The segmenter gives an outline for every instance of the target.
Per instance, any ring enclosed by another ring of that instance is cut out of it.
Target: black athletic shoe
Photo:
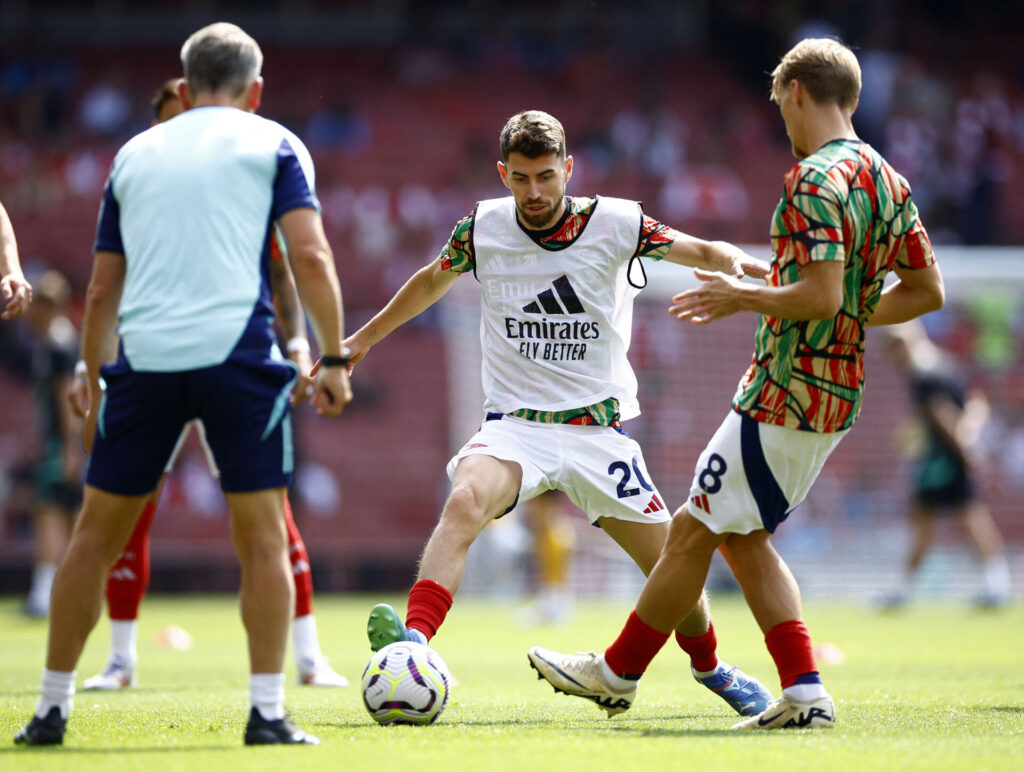
[[[34,715],[28,725],[16,734],[14,738],[15,744],[38,745],[62,745],[66,726],[66,719],[62,718],[59,707],[53,706],[44,718],[40,718]]]
[[[287,717],[281,719],[270,721],[263,718],[257,709],[253,706],[246,728],[244,739],[245,745],[299,744],[320,745],[320,740],[315,736],[307,733],[300,729]]]

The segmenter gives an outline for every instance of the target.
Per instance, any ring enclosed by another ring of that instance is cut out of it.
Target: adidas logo
[[[695,496],[690,499],[690,503],[695,507],[702,510],[708,514],[711,514],[709,502],[707,495],[702,493],[698,496]]]
[[[645,514],[650,514],[664,510],[665,506],[660,500],[657,495],[654,495],[644,511]]]
[[[586,312],[567,277],[564,275],[552,282],[553,289],[548,289],[540,293],[537,300],[530,303],[523,307],[524,313],[537,314],[578,314]]]

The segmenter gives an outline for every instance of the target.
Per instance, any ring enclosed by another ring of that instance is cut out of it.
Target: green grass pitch
[[[524,651],[534,643],[566,651],[603,648],[616,635],[631,605],[583,601],[565,627],[522,630],[515,625],[514,606],[472,598],[460,599],[434,644],[459,680],[444,716],[432,727],[377,727],[361,707],[358,684],[369,654],[364,635],[365,617],[377,597],[319,596],[315,605],[324,651],[353,685],[344,691],[296,686],[289,654],[287,708],[298,724],[322,737],[321,747],[245,748],[241,740],[247,708],[247,665],[244,638],[235,600],[227,597],[154,597],[146,601],[140,623],[140,688],[116,693],[78,693],[64,747],[25,749],[10,742],[34,708],[45,646],[46,624],[21,618],[16,598],[0,601],[0,770],[27,770],[359,770],[425,772],[459,770],[816,770],[1024,770],[1024,607],[987,613],[951,605],[926,607],[881,616],[849,604],[808,603],[806,618],[817,643],[831,643],[842,656],[820,668],[837,704],[838,725],[834,731],[730,732],[735,714],[691,679],[685,658],[671,641],[641,683],[638,701],[630,711],[612,719],[586,701],[554,694],[528,667]],[[712,598],[722,658],[758,676],[777,692],[777,678],[756,626],[739,597]],[[104,617],[88,643],[79,671],[79,683],[104,665],[109,633]],[[158,647],[156,631],[173,624],[185,628],[195,640],[188,652]]]

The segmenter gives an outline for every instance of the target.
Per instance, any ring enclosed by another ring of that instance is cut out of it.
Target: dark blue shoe
[[[761,714],[772,700],[772,696],[769,690],[755,678],[746,675],[736,667],[719,660],[718,668],[712,675],[701,678],[694,673],[695,679],[727,702],[740,716],[755,716]]]
[[[66,727],[66,719],[61,716],[59,707],[53,706],[44,718],[40,718],[34,715],[28,725],[15,735],[14,744],[37,745],[62,745]]]
[[[271,721],[265,720],[256,708],[252,707],[244,736],[244,745],[301,744],[320,745],[320,740],[315,736],[307,733],[300,729],[287,717]]]

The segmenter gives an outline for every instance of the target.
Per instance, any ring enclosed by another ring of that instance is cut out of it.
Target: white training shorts
[[[746,534],[761,529],[772,532],[806,496],[829,456],[849,430],[831,433],[806,432],[756,421],[732,410],[720,426],[699,458],[690,491],[687,511],[714,532]]]
[[[534,422],[505,415],[498,419],[485,421],[482,427],[459,451],[446,468],[451,479],[461,459],[471,455],[485,455],[519,464],[522,470],[522,479],[517,504],[553,489],[563,491],[587,516],[592,524],[602,517],[645,523],[660,523],[671,519],[662,497],[650,480],[639,444],[620,429],[595,425],[583,426]]]

